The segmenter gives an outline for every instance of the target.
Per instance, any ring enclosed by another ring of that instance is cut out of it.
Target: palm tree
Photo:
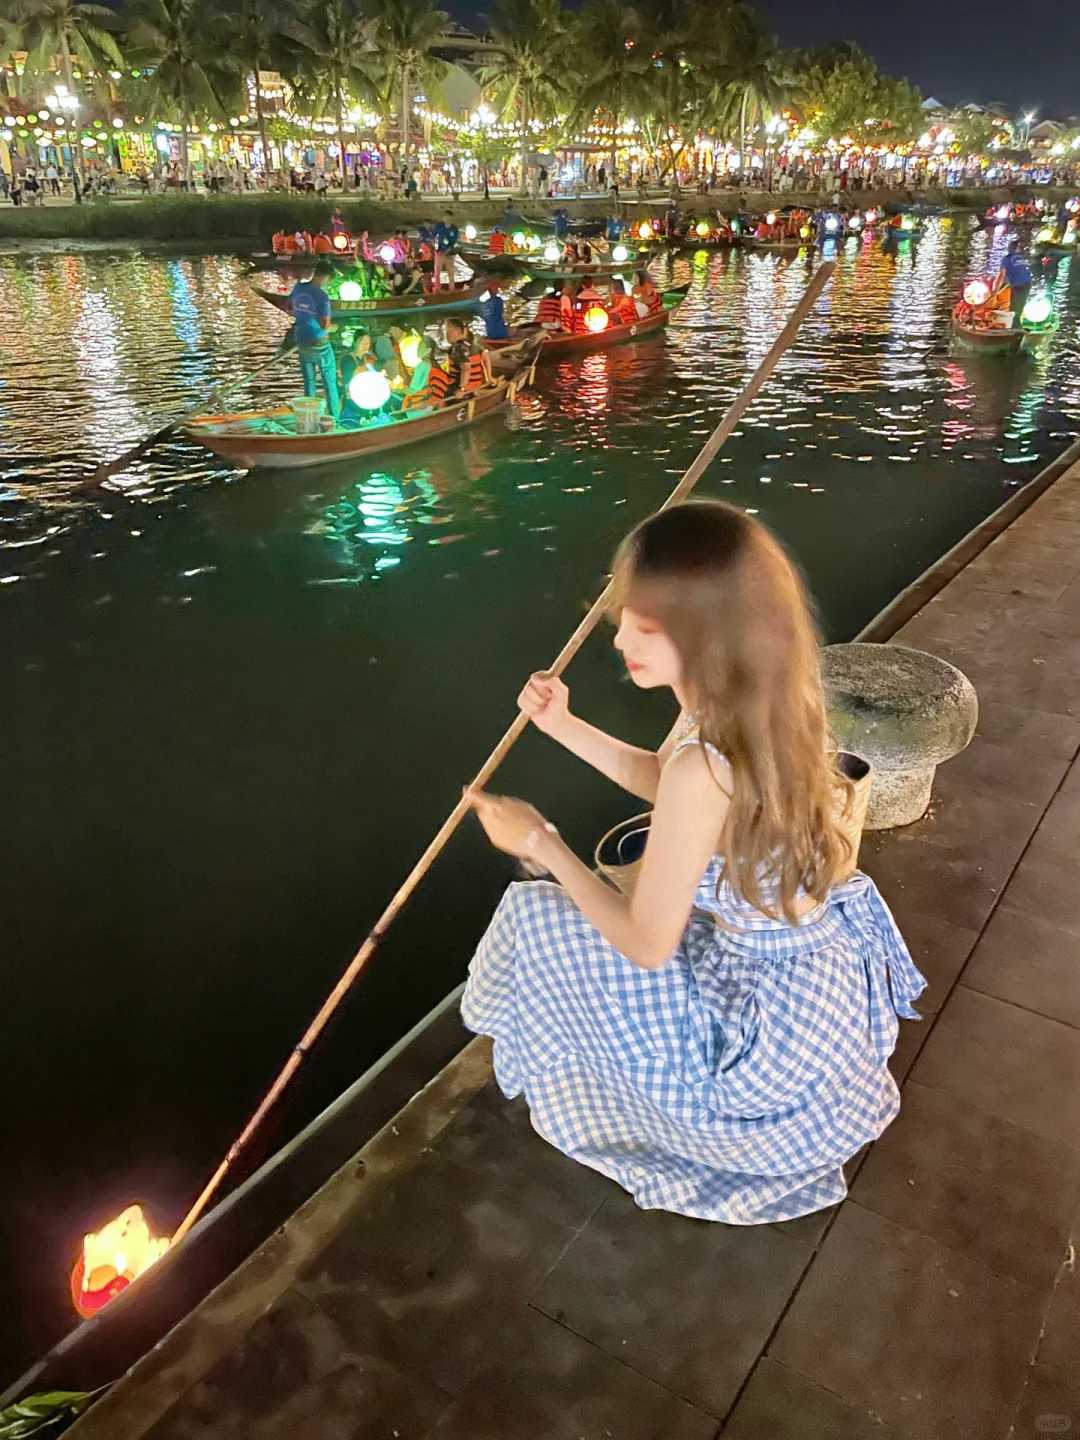
[[[302,33],[305,52],[299,88],[314,115],[331,114],[334,118],[339,146],[342,186],[346,179],[345,112],[357,99],[378,99],[373,77],[371,25],[356,10],[351,0],[311,0],[302,17]]]
[[[490,26],[491,58],[480,73],[481,83],[493,87],[502,114],[516,112],[520,128],[521,166],[521,194],[526,193],[531,121],[552,117],[567,95],[567,19],[557,0],[497,0]]]
[[[179,115],[181,167],[185,183],[190,189],[191,175],[188,135],[194,115],[207,113],[227,115],[227,96],[239,90],[236,62],[228,56],[224,31],[226,21],[219,11],[211,9],[210,0],[131,0],[128,16],[130,55],[154,70],[152,114],[167,112]]]
[[[14,18],[19,21],[27,53],[24,74],[43,77],[48,74],[59,57],[64,81],[69,93],[74,94],[74,73],[76,66],[85,74],[98,70],[122,68],[124,62],[111,28],[117,25],[116,13],[105,5],[85,0],[33,0],[33,3],[18,7]],[[72,142],[73,165],[81,181],[82,173],[82,155],[80,146]]]
[[[613,127],[610,157],[611,169],[615,172],[618,127],[632,106],[639,109],[651,63],[648,47],[643,44],[643,22],[639,11],[624,0],[586,0],[580,14],[575,40],[576,104],[569,123],[576,128],[599,112],[609,116]]]
[[[434,8],[430,0],[367,0],[366,13],[371,23],[369,32],[376,65],[381,72],[384,115],[388,115],[392,108],[394,91],[400,87],[401,151],[406,165],[409,149],[413,85],[426,86],[440,79],[445,67],[431,54],[444,33],[449,17],[445,12]]]
[[[668,160],[663,172],[677,167],[680,158],[698,130],[718,82],[718,77],[730,57],[733,31],[730,0],[711,4],[706,0],[641,0],[645,31],[643,43],[651,60],[645,79],[650,97],[648,104],[659,135],[667,140]]]
[[[270,161],[265,112],[259,78],[260,72],[267,69],[288,72],[293,66],[296,49],[303,44],[302,32],[290,7],[275,0],[234,0],[229,18],[230,50],[242,59],[254,79],[254,104],[265,170],[269,175]]]
[[[736,124],[739,138],[740,177],[745,171],[748,136],[785,104],[791,84],[784,55],[774,38],[765,32],[755,16],[739,4],[732,14],[733,32],[730,62],[721,70],[718,104],[721,119]]]

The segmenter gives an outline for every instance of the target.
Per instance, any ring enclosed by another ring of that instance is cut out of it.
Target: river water
[[[72,1325],[65,1283],[82,1232],[139,1198],[166,1231],[182,1214],[352,951],[510,717],[522,677],[550,659],[600,585],[616,539],[670,489],[773,338],[806,281],[807,264],[738,253],[678,263],[692,290],[666,337],[547,367],[514,429],[498,421],[370,463],[308,473],[239,475],[180,442],[162,446],[104,492],[80,487],[94,469],[227,378],[270,355],[284,321],[243,287],[240,260],[89,254],[0,260],[0,613],[5,719],[3,1140],[0,1258],[10,1297],[0,1313],[0,1380],[10,1377]],[[964,275],[988,268],[1005,240],[949,216],[932,222],[919,245],[892,257],[867,240],[844,249],[833,285],[775,378],[700,487],[755,511],[778,530],[804,566],[829,638],[844,638],[1080,432],[1080,267],[1063,261],[1051,275],[1062,327],[1034,359],[965,359],[949,352],[947,315]],[[469,827],[459,834],[365,976],[264,1137],[281,1144],[457,982],[509,870]],[[525,737],[499,783],[534,800],[581,847],[634,806],[539,736]],[[659,737],[671,717],[663,701],[629,692],[604,635],[594,638],[568,675],[577,709],[640,742]],[[290,363],[267,387],[281,396],[296,390]]]

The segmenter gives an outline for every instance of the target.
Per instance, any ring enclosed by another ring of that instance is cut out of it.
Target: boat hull
[[[673,307],[649,314],[631,325],[611,326],[604,331],[579,333],[549,332],[543,335],[537,358],[543,360],[570,354],[587,353],[608,348],[618,344],[643,338],[664,328],[669,322],[673,311]],[[518,333],[507,340],[485,340],[486,347],[495,352],[520,342],[524,336]],[[542,332],[533,331],[528,333],[537,334]]]
[[[346,303],[336,300],[332,302],[332,316],[335,321],[345,321],[374,316],[385,317],[451,311],[473,306],[488,286],[483,283],[477,282],[457,287],[451,294],[445,291]],[[270,304],[291,317],[291,308],[287,294],[253,287],[258,295]]]
[[[367,429],[332,431],[311,435],[267,434],[244,428],[238,417],[201,417],[185,428],[185,435],[240,469],[307,469],[373,455],[440,436],[502,413],[511,404],[532,373],[528,368],[513,377],[501,379],[494,387],[463,397],[459,403],[447,405],[410,419],[397,419]]]
[[[1019,329],[998,330],[986,328],[977,328],[964,325],[954,317],[952,321],[953,333],[958,342],[964,346],[980,353],[993,354],[1016,354],[1023,348],[1026,336],[1024,331]]]

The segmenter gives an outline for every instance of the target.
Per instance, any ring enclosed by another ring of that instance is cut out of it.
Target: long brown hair
[[[660,512],[638,525],[619,546],[614,565],[614,610],[627,607],[657,620],[674,642],[682,662],[686,692],[698,723],[700,743],[711,742],[729,761],[735,786],[720,843],[728,882],[756,910],[797,923],[799,890],[821,903],[845,870],[853,849],[838,825],[839,814],[850,801],[850,784],[837,771],[825,715],[819,640],[803,585],[790,559],[770,530],[740,510],[723,502],[693,501]]]

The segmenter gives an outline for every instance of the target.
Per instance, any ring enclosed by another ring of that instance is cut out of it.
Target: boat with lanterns
[[[977,224],[984,228],[994,229],[1005,224],[1012,228],[1040,227],[1046,223],[1045,207],[1038,201],[1029,203],[1004,203],[990,208],[984,215],[977,217]]]
[[[518,328],[507,339],[499,340],[486,339],[484,343],[491,352],[510,354],[515,346],[530,337],[539,337],[538,360],[561,357],[569,354],[588,353],[652,335],[664,329],[686,296],[689,287],[688,283],[663,293],[661,307],[647,312],[630,324],[613,324],[608,310],[601,305],[595,305],[586,310],[583,317],[584,329],[580,331],[546,329],[533,325]]]
[[[304,469],[365,457],[453,432],[506,412],[531,380],[537,344],[518,345],[507,373],[496,374],[491,384],[418,409],[390,411],[387,407],[392,392],[383,374],[373,370],[356,372],[348,388],[351,401],[368,416],[357,424],[340,423],[321,415],[322,399],[302,397],[287,404],[256,411],[194,417],[184,428],[185,436],[240,469]]]
[[[487,288],[486,281],[473,279],[436,290],[415,292],[402,295],[373,298],[364,297],[362,283],[345,279],[331,293],[332,318],[336,321],[354,319],[365,316],[392,317],[418,313],[436,313],[474,306]],[[291,307],[288,294],[255,286],[254,292],[273,306],[291,317]]]
[[[1010,307],[1009,287],[994,290],[989,279],[977,276],[965,283],[961,299],[953,309],[951,319],[954,338],[964,348],[985,354],[1014,355],[1030,349],[1057,331],[1057,320],[1049,292],[1041,286],[1030,294],[1018,318]]]

